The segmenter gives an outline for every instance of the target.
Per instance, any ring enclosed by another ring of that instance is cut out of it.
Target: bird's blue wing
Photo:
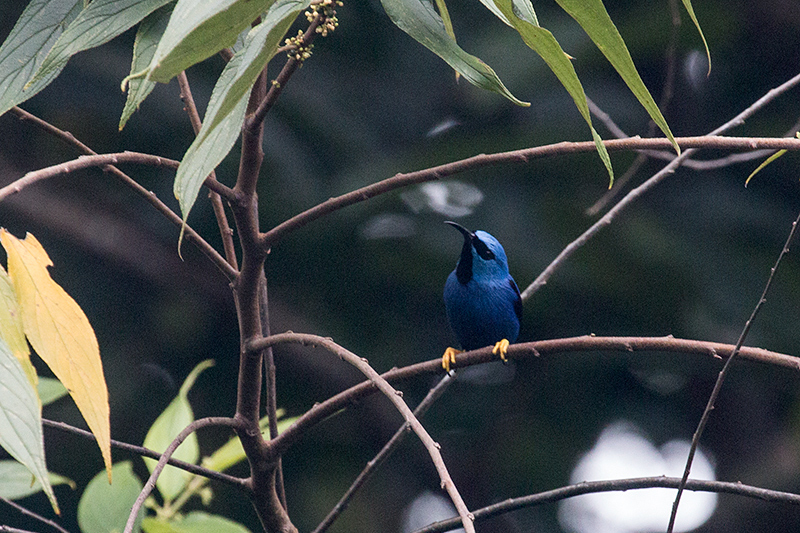
[[[519,321],[522,317],[522,308],[523,310],[520,292],[518,287],[515,281],[510,277],[509,282],[512,289],[516,294],[516,298],[514,302],[514,311]]]

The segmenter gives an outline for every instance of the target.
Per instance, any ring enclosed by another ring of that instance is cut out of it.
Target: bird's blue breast
[[[488,280],[471,279],[466,285],[459,282],[454,270],[447,279],[444,290],[444,299],[449,323],[463,350],[471,350],[494,344],[502,339],[506,339],[513,344],[518,337],[520,326],[517,309],[519,298],[519,292],[513,279],[508,275]]]

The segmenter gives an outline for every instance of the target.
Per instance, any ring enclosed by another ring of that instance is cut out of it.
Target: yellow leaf
[[[0,337],[7,343],[13,354],[20,362],[29,381],[36,388],[38,381],[38,377],[30,359],[30,351],[25,336],[17,297],[9,276],[5,270],[0,265]]]
[[[110,421],[108,394],[102,367],[97,340],[88,319],[78,305],[50,276],[47,269],[52,263],[45,250],[33,235],[28,234],[23,241],[0,228],[0,241],[8,254],[8,271],[20,306],[24,331],[32,347],[68,390],[95,437],[101,450],[110,482],[111,478]]]

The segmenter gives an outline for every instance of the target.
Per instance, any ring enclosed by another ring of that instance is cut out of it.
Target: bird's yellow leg
[[[445,352],[442,358],[442,366],[446,372],[450,373],[450,365],[455,364],[456,360],[455,356],[463,351],[450,347],[448,347]]]
[[[507,339],[503,339],[496,343],[492,351],[492,353],[496,355],[499,353],[500,357],[503,362],[508,362],[507,355],[507,350],[510,344]]]

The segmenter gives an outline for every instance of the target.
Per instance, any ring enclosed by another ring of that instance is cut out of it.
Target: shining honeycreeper
[[[493,353],[498,354],[505,362],[508,345],[516,341],[519,333],[522,305],[519,289],[509,272],[507,257],[501,244],[491,235],[483,231],[471,232],[455,222],[445,221],[462,233],[464,240],[461,254],[455,269],[448,277],[444,289],[444,300],[449,323],[462,349],[469,350],[494,345]],[[447,372],[455,362],[455,356],[459,351],[449,347],[443,356],[442,365]]]

